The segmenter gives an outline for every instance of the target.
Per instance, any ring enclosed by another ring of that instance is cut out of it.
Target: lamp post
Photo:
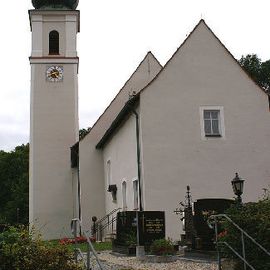
[[[242,204],[242,200],[241,196],[243,193],[244,180],[239,177],[238,173],[236,173],[235,178],[231,181],[234,194],[237,196],[236,200],[238,204]]]

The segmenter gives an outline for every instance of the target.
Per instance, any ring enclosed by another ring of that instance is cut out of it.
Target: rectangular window
[[[133,192],[134,206],[134,210],[138,210],[138,204],[139,196],[138,192],[139,194],[138,190],[139,192],[138,185],[138,180],[134,180],[133,183]]]
[[[107,184],[108,188],[110,184],[111,186],[111,162],[112,161],[108,160],[106,166],[106,172]]]
[[[208,137],[219,137],[221,136],[220,127],[220,111],[218,110],[204,110],[203,113],[204,124],[204,128],[205,136]]]

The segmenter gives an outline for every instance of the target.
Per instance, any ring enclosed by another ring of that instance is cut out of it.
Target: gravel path
[[[109,251],[105,251],[98,254],[101,261],[105,269],[106,270],[134,269],[135,270],[217,270],[218,268],[216,263],[196,262],[190,260],[186,260],[180,257],[176,262],[166,263],[142,263],[135,257],[120,257],[112,255]],[[94,269],[97,270],[96,266]]]

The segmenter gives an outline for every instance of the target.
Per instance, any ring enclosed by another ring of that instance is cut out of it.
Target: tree
[[[29,184],[28,180],[29,176],[28,169],[29,171],[29,144],[18,146],[12,152],[8,152],[0,151],[0,183],[1,187],[0,192],[0,223],[16,224],[17,222],[25,224],[29,223],[28,222],[28,208]]]
[[[230,218],[267,250],[270,250],[270,201],[269,190],[265,190],[264,198],[259,201],[247,203],[242,206],[236,205],[232,206],[226,213]],[[262,270],[266,270],[270,269],[270,261],[269,257],[262,251],[249,239],[245,236],[245,243],[246,259],[251,265],[257,269]],[[223,225],[224,231],[219,235],[221,241],[225,241],[231,245],[239,254],[242,254],[241,237],[240,233],[232,224],[228,222],[224,222]],[[236,257],[230,250],[224,247],[223,252],[226,257]],[[234,270],[243,270],[243,263],[239,261],[238,262]]]
[[[270,60],[263,62],[261,66],[262,74],[262,86],[265,90],[269,92],[270,90]]]
[[[256,54],[249,54],[245,56],[242,56],[240,60],[239,59],[239,63],[255,82],[267,92],[270,90],[270,60],[263,62],[261,60]]]
[[[81,140],[82,139],[90,132],[91,128],[92,127],[90,127],[86,129],[84,128],[79,130],[79,139]]]

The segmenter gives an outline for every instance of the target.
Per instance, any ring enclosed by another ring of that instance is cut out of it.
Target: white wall
[[[111,211],[116,208],[122,208],[123,206],[122,185],[123,181],[126,181],[127,206],[127,210],[134,210],[133,191],[133,181],[138,179],[137,166],[137,160],[136,127],[135,128],[136,122],[135,117],[132,113],[128,119],[122,127],[122,128],[117,131],[109,142],[105,146],[103,151],[104,177],[106,191],[108,189],[107,180],[107,162],[110,161],[111,165],[111,185],[117,185],[117,201],[112,201],[112,196],[110,192],[106,192],[105,196],[106,206],[106,211],[107,213]]]
[[[72,58],[64,58],[66,51],[66,44],[70,42],[69,38],[66,34],[71,28],[74,30],[72,40],[76,40],[78,21],[78,11],[61,11],[57,12],[37,11],[35,10],[31,12],[32,35],[33,41],[32,55],[30,59],[31,69],[31,102],[30,143],[29,218],[30,224],[35,226],[37,230],[40,230],[45,239],[54,239],[63,237],[70,234],[70,222],[76,211],[73,207],[74,191],[75,185],[71,167],[70,154],[70,148],[78,139],[78,60],[76,57]],[[60,57],[48,56],[48,37],[50,29],[55,29],[59,31],[60,37]],[[63,67],[63,81],[59,82],[51,82],[46,79],[46,70],[53,65],[59,65]],[[72,27],[66,20],[66,12],[73,17]],[[76,47],[73,47],[73,52],[76,53]]]
[[[146,210],[166,210],[166,223],[168,236],[178,239],[181,227],[179,217],[172,212],[185,197],[186,186],[190,184],[193,200],[204,198],[233,198],[231,181],[236,171],[246,180],[243,197],[244,201],[256,201],[262,193],[263,188],[269,187],[270,179],[269,161],[270,147],[269,141],[270,137],[269,113],[267,96],[248,77],[226,50],[211,33],[202,21],[197,28],[150,86],[141,93],[141,115],[143,171],[143,178]],[[223,106],[224,110],[225,137],[201,139],[200,106]]]
[[[105,214],[105,196],[107,194],[104,177],[103,155],[102,150],[96,150],[96,146],[117,115],[128,100],[130,93],[139,91],[151,81],[161,69],[161,66],[151,53],[148,53],[136,70],[125,84],[111,103],[100,117],[92,128],[90,133],[82,140],[80,142],[80,176],[82,188],[82,214],[83,222],[86,228],[90,228],[91,220],[91,216],[97,216],[98,219],[103,217]]]

